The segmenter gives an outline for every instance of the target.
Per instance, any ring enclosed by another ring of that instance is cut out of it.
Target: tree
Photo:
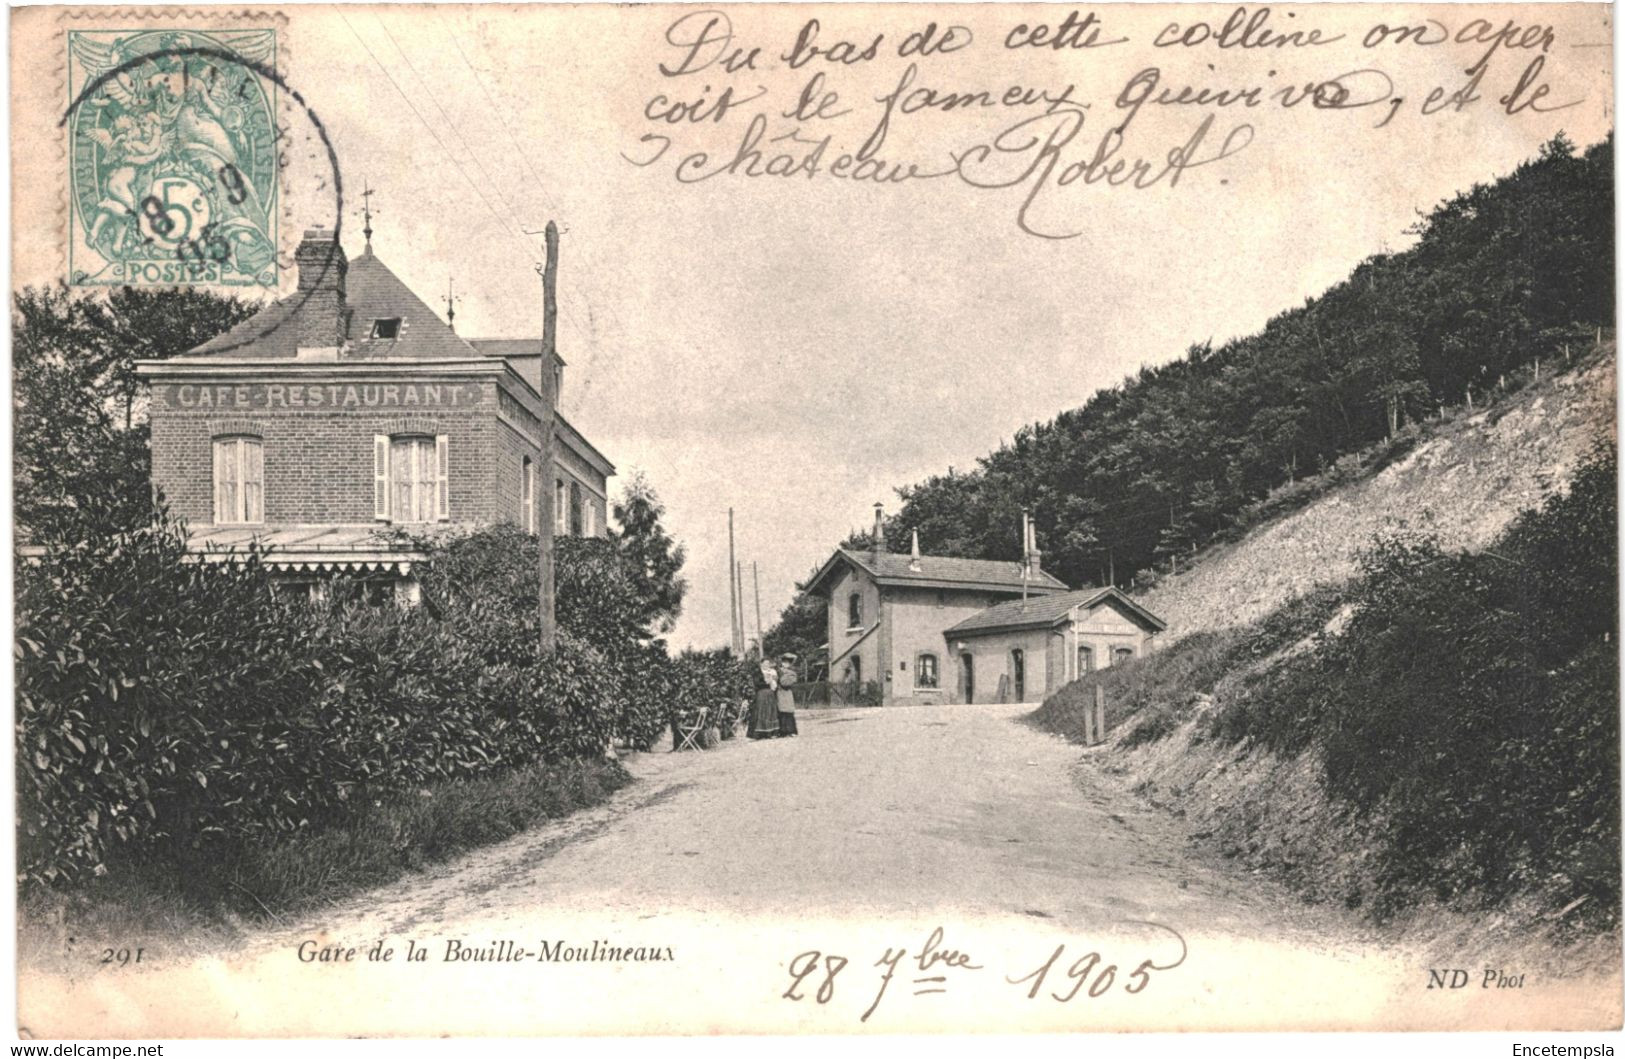
[[[1020,513],[1030,509],[1046,545],[1045,568],[1070,583],[1127,578],[1153,561],[1211,541],[1275,488],[1398,434],[1402,425],[1569,344],[1613,326],[1613,145],[1611,136],[1581,154],[1561,135],[1506,177],[1467,189],[1421,216],[1409,249],[1372,255],[1332,288],[1269,321],[1259,333],[1225,342],[1194,344],[1178,359],[1145,368],[1049,421],[1019,428],[1009,443],[977,460],[974,470],[937,475],[898,490],[903,504],[886,525],[895,548],[915,529],[929,553],[1001,561],[1020,554]]]
[[[21,533],[38,542],[83,540],[87,535],[144,526],[153,516],[147,427],[135,421],[136,359],[162,359],[181,354],[235,324],[256,308],[238,300],[200,291],[118,289],[108,296],[75,293],[61,285],[19,292],[13,305],[14,459],[16,517]]]
[[[817,571],[813,570],[807,579],[797,585],[797,594],[781,613],[775,624],[763,635],[763,653],[770,657],[777,657],[787,653],[795,654],[804,677],[810,679],[817,652],[828,641],[827,601],[821,596],[806,593],[805,586]]]
[[[627,569],[639,602],[637,620],[647,636],[670,631],[680,614],[688,582],[679,575],[685,560],[685,549],[672,538],[661,524],[664,508],[646,477],[640,472],[633,476],[612,511],[621,529],[611,532],[611,538]]]
[[[121,408],[125,429],[131,428],[136,393],[139,387],[135,372],[136,360],[165,359],[180,355],[225,332],[260,309],[260,305],[198,289],[124,287],[113,290],[104,306],[91,301],[94,322],[102,331],[111,353],[103,386],[109,399]]]

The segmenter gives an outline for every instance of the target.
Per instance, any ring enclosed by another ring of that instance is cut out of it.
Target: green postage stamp
[[[275,286],[278,270],[277,34],[275,28],[165,28],[75,29],[67,31],[68,279],[73,286],[146,285]]]

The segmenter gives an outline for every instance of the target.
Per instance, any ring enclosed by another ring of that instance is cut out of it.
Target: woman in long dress
[[[747,736],[752,739],[771,738],[780,734],[780,729],[777,690],[777,672],[771,660],[763,659],[760,665],[756,691]]]
[[[778,735],[792,737],[798,734],[796,719],[796,708],[792,686],[796,682],[795,655],[787,653],[780,658],[777,674],[777,705],[779,728]]]

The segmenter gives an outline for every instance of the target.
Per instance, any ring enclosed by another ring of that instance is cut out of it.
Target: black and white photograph
[[[861,1037],[884,1035],[1506,1031],[1592,1046],[1621,1030],[1621,813],[1613,10],[1608,4],[423,4],[10,8],[10,483],[16,1040],[37,1042],[380,1038]]]

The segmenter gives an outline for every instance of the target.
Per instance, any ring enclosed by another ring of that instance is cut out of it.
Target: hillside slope
[[[1251,623],[1317,586],[1341,582],[1354,575],[1356,554],[1378,533],[1404,527],[1429,531],[1446,547],[1476,550],[1489,545],[1522,510],[1535,506],[1552,487],[1564,483],[1597,440],[1615,436],[1615,346],[1609,342],[1568,371],[1552,375],[1492,406],[1443,425],[1404,457],[1371,476],[1339,486],[1301,510],[1255,528],[1238,541],[1209,550],[1187,572],[1165,578],[1139,599],[1169,623],[1169,639]]]
[[[1615,960],[1619,918],[1618,507],[1614,437],[1615,350],[1610,345],[1473,415],[1431,425],[1414,446],[1370,453],[1372,473],[1322,492],[1304,508],[1272,519],[1140,597],[1170,620],[1169,641],[1156,653],[1060,688],[1034,715],[1035,724],[1080,742],[1096,684],[1104,690],[1108,739],[1085,753],[1084,764],[1180,818],[1199,846],[1287,884],[1309,901],[1340,904],[1444,939],[1504,930],[1539,945],[1561,938],[1549,969],[1565,974],[1597,959]]]

